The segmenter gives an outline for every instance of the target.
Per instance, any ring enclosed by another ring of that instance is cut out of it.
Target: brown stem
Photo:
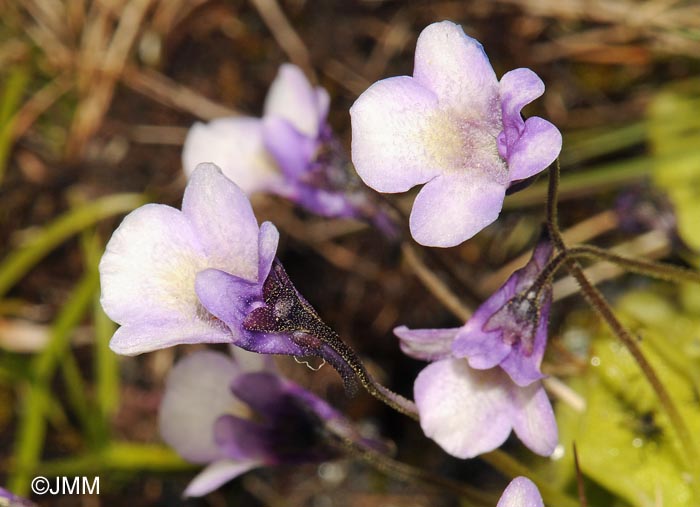
[[[659,400],[667,415],[689,458],[691,469],[698,471],[697,465],[700,461],[694,441],[691,434],[673,400],[634,338],[631,334],[617,318],[612,309],[598,289],[587,279],[579,263],[573,259],[569,259],[567,266],[581,288],[583,297],[605,322],[611,330],[626,347],[640,368]],[[548,197],[546,205],[547,223],[551,238],[558,250],[565,253],[568,249],[561,236],[557,219],[557,198],[559,174],[559,160],[550,170]]]

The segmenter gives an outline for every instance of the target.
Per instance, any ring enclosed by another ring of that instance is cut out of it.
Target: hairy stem
[[[419,482],[441,491],[446,490],[465,500],[469,506],[494,506],[499,496],[485,493],[479,489],[442,476],[434,474],[424,469],[398,461],[372,448],[329,428],[333,438],[332,443],[336,444],[343,452],[368,464],[379,472],[406,482]]]
[[[582,294],[587,302],[606,323],[611,330],[625,346],[638,364],[643,374],[656,394],[685,450],[689,459],[691,468],[697,474],[699,459],[698,452],[691,434],[675,403],[632,335],[617,318],[612,309],[598,289],[587,279],[579,263],[573,259],[569,259],[567,266],[581,288]],[[558,250],[566,252],[567,248],[561,236],[558,225],[557,208],[557,198],[559,174],[559,160],[550,169],[550,174],[548,192],[548,198],[546,204],[547,224],[551,238]]]

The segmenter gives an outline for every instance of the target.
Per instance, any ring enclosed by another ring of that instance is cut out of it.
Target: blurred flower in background
[[[201,496],[216,489],[224,483],[254,468],[283,464],[315,463],[340,456],[339,445],[332,445],[333,439],[339,436],[358,441],[362,439],[349,421],[324,401],[296,384],[281,377],[266,356],[261,356],[236,349],[233,357],[214,351],[198,351],[178,362],[169,374],[159,416],[160,434],[184,458],[195,463],[207,464],[206,468],[191,482],[185,492],[185,496]]]
[[[283,64],[266,97],[262,118],[246,117],[228,117],[216,119],[206,124],[197,122],[190,130],[184,144],[182,156],[184,170],[189,176],[200,162],[214,162],[249,195],[258,192],[272,193],[290,200],[311,212],[325,217],[350,217],[368,220],[390,235],[395,230],[386,216],[358,181],[340,144],[327,121],[330,99],[326,90],[321,87],[313,87],[300,68],[292,64]]]

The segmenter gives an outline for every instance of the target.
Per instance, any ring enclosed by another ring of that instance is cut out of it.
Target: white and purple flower
[[[200,162],[213,162],[248,195],[258,192],[272,193],[284,197],[321,216],[363,218],[372,221],[385,231],[392,232],[393,228],[386,217],[361,189],[359,181],[350,169],[348,160],[327,122],[330,98],[325,89],[311,85],[300,68],[291,64],[283,64],[267,95],[262,118],[246,117],[231,117],[215,119],[207,124],[197,123],[190,129],[183,148],[183,166],[188,176]]]
[[[196,291],[196,282],[202,271],[215,268],[237,279],[244,288],[230,304],[243,311],[262,298],[262,288],[275,256],[279,235],[273,224],[266,222],[259,227],[246,195],[212,164],[201,164],[194,172],[185,191],[181,211],[166,205],[148,204],[130,213],[114,233],[108,244],[99,266],[102,286],[101,303],[107,315],[121,326],[113,336],[110,346],[116,353],[133,355],[178,344],[191,343],[236,343],[246,339],[245,329],[230,329],[204,308]]]
[[[535,381],[524,387],[516,385],[500,366],[484,370],[473,369],[467,360],[456,357],[453,353],[453,345],[460,329],[433,329],[411,330],[403,326],[395,329],[394,333],[400,338],[402,350],[409,356],[432,362],[420,372],[414,384],[414,396],[423,432],[437,443],[448,453],[459,458],[471,458],[498,448],[513,431],[524,444],[535,453],[545,456],[551,455],[558,441],[556,422],[550,402],[540,381]]]
[[[134,355],[179,344],[206,343],[229,343],[256,353],[322,357],[340,372],[349,388],[353,377],[352,371],[338,353],[318,336],[321,331],[330,332],[307,301],[298,293],[275,257],[279,235],[274,225],[266,221],[259,227],[246,195],[213,164],[200,164],[192,174],[184,195],[181,211],[165,205],[148,204],[130,213],[111,237],[100,264],[102,292],[101,303],[107,315],[121,326],[113,336],[110,346],[117,354]],[[269,314],[273,319],[261,318]]]
[[[284,464],[312,463],[332,459],[338,455],[338,451],[325,440],[326,426],[332,426],[334,432],[341,432],[348,438],[361,440],[349,422],[327,403],[301,387],[280,376],[266,357],[234,349],[234,357],[212,351],[198,351],[180,361],[169,374],[159,414],[159,424],[162,438],[188,461],[208,465],[186,488],[185,496],[202,496],[216,489],[226,482],[254,468]]]
[[[417,185],[425,184],[416,197],[410,217],[411,232],[416,241],[427,246],[450,247],[467,240],[495,220],[500,212],[506,191],[512,183],[533,176],[548,167],[558,156],[562,142],[561,134],[554,125],[538,117],[523,120],[520,109],[544,93],[544,84],[531,70],[523,68],[507,72],[499,82],[480,43],[466,35],[460,26],[448,21],[428,25],[418,38],[413,76],[392,77],[375,83],[360,96],[350,110],[352,121],[352,159],[359,175],[369,186],[380,192],[404,192]]]
[[[552,300],[551,285],[545,285],[540,289],[534,286],[538,276],[542,271],[552,254],[552,247],[549,241],[543,241],[536,247],[530,260],[526,266],[513,273],[505,283],[478,308],[464,326],[458,330],[452,346],[452,352],[456,358],[466,358],[473,369],[488,369],[499,366],[520,386],[526,386],[544,377],[540,370],[540,366],[546,346],[548,321]]]

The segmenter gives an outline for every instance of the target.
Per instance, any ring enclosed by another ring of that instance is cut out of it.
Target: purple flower
[[[520,110],[544,92],[544,85],[537,75],[528,69],[521,68],[506,73],[499,82],[480,43],[464,34],[460,26],[446,20],[426,27],[418,38],[413,77],[402,76],[385,79],[374,84],[360,96],[350,110],[352,121],[352,159],[359,175],[369,186],[380,192],[404,192],[416,185],[425,184],[416,197],[410,219],[411,232],[416,241],[427,246],[450,247],[465,241],[495,220],[500,213],[506,190],[513,182],[527,178],[545,169],[558,155],[562,145],[561,133],[550,123],[536,116],[523,121]]]
[[[410,330],[402,326],[393,331],[400,338],[402,350],[412,357],[433,362],[420,372],[414,384],[414,396],[420,418],[420,423],[424,433],[436,442],[448,453],[459,458],[471,458],[497,448],[505,441],[512,430],[527,447],[537,454],[547,456],[552,453],[557,443],[557,429],[552,407],[540,381],[536,381],[525,387],[516,385],[501,368],[478,370],[471,368],[466,360],[455,357],[452,352],[452,345],[460,329],[434,329]]]
[[[524,477],[515,477],[510,483],[503,493],[496,507],[544,507],[542,498],[535,484],[530,480]]]
[[[283,64],[266,97],[263,118],[243,117],[232,117],[216,119],[207,124],[197,123],[190,129],[183,150],[183,167],[189,175],[200,162],[213,162],[220,166],[225,174],[239,185],[248,195],[258,192],[267,192],[282,196],[321,216],[367,218],[386,230],[392,229],[386,217],[359,187],[359,182],[349,168],[349,162],[326,120],[329,107],[329,95],[322,87],[312,87],[301,69],[291,64]]]
[[[236,343],[247,338],[243,329],[229,329],[202,306],[195,290],[197,274],[209,268],[218,269],[240,281],[238,299],[228,303],[241,308],[253,304],[259,298],[276,252],[279,232],[268,221],[259,228],[247,196],[212,164],[201,164],[194,172],[185,191],[181,211],[165,205],[148,204],[130,213],[114,233],[108,244],[100,265],[102,293],[101,303],[108,316],[121,325],[112,339],[110,346],[116,353],[133,355],[182,343]]]
[[[481,305],[463,327],[459,329],[452,345],[452,352],[456,358],[467,358],[470,366],[476,369],[488,369],[499,366],[508,373],[513,381],[520,386],[526,386],[533,382],[543,378],[540,367],[547,340],[547,326],[552,299],[551,286],[545,286],[539,295],[533,284],[552,255],[552,247],[548,241],[543,241],[536,247],[532,257],[525,267],[513,273],[502,287],[498,290]]]
[[[28,500],[17,496],[1,487],[0,488],[0,507],[36,507],[35,504]]]
[[[279,376],[266,357],[234,349],[235,358],[214,351],[199,351],[178,362],[169,375],[159,417],[160,430],[163,439],[188,461],[208,465],[186,488],[185,496],[202,496],[234,478],[254,468],[279,464],[294,464],[323,461],[337,456],[337,450],[326,442],[327,427],[351,439],[361,439],[346,419],[324,401],[297,385]]]

